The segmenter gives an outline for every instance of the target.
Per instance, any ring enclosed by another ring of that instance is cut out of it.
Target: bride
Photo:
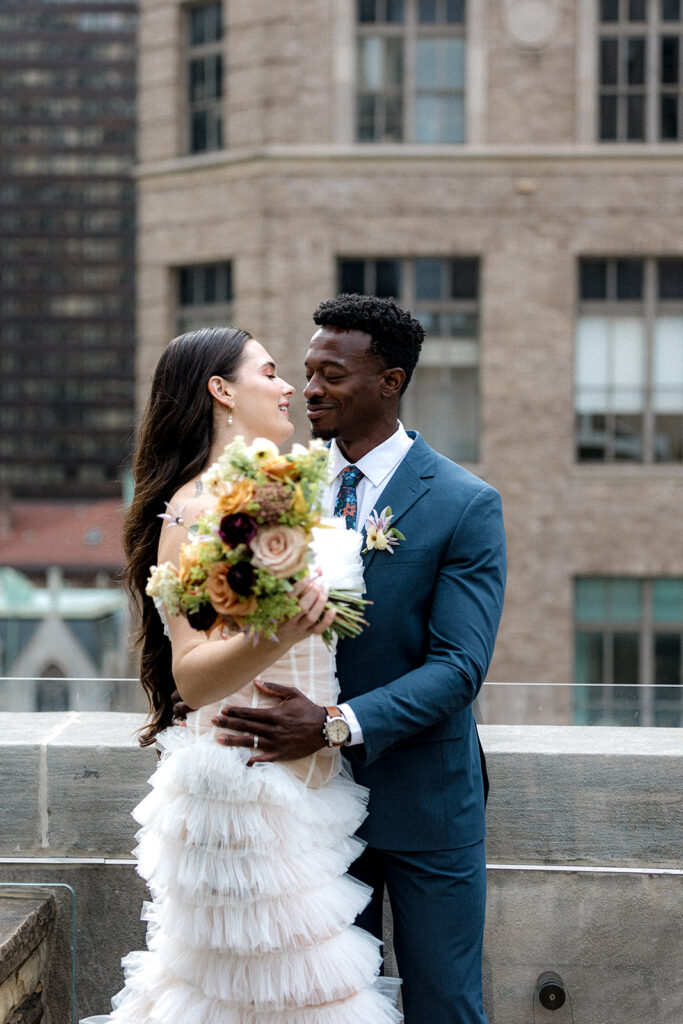
[[[229,695],[231,704],[271,706],[279,700],[257,678],[297,687],[320,706],[335,705],[337,694],[333,657],[319,636],[332,622],[333,612],[324,612],[327,594],[319,578],[298,584],[299,614],[280,626],[276,641],[253,642],[240,634],[227,638],[196,632],[182,616],[163,616],[144,592],[151,564],[168,560],[176,564],[188,529],[215,500],[202,489],[202,474],[236,435],[285,443],[293,431],[287,407],[295,389],[278,376],[271,356],[249,333],[232,328],[207,328],[181,335],[169,344],[157,366],[135,456],[135,495],[125,522],[126,583],[141,609],[141,680],[154,708],[140,743],[155,743],[162,757],[150,781],[152,790],[132,813],[141,826],[137,839],[138,871],[147,882],[153,899],[144,906],[148,948],[124,957],[125,987],[112,1001],[112,1016],[87,1019],[115,1024],[383,1024],[399,1022],[390,980],[378,978],[381,959],[377,940],[351,923],[369,900],[370,890],[345,872],[363,846],[353,835],[365,815],[367,793],[342,772],[339,748],[327,747],[299,761],[258,762],[258,751],[220,744],[221,730],[212,722]],[[184,728],[172,725],[175,687],[193,709]]]

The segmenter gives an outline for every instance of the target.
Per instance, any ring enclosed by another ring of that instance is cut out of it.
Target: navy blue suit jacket
[[[337,666],[342,701],[349,702],[363,729],[364,745],[346,749],[357,781],[370,788],[369,816],[359,833],[370,845],[382,849],[418,851],[452,849],[478,842],[485,834],[483,778],[478,738],[471,707],[487,673],[502,610],[506,567],[501,499],[496,489],[430,448],[419,434],[408,432],[415,440],[376,504],[378,512],[391,505],[395,525],[405,536],[393,553],[374,550],[364,555],[369,627],[358,637],[338,643]]]

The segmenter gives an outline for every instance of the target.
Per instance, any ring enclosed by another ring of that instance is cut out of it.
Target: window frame
[[[578,336],[582,319],[593,316],[610,321],[629,316],[638,317],[643,327],[643,356],[644,360],[642,418],[642,457],[638,459],[619,459],[616,455],[619,413],[608,410],[583,413],[579,412],[580,390],[576,372],[574,380],[574,412],[575,418],[574,439],[575,459],[578,465],[681,465],[683,461],[683,423],[679,433],[680,457],[657,458],[656,408],[653,369],[654,363],[656,326],[659,318],[668,315],[683,317],[683,298],[665,299],[659,297],[659,268],[669,260],[682,260],[677,254],[656,257],[584,255],[577,262],[577,302],[574,347],[575,370],[578,362]],[[581,457],[579,443],[581,415],[589,417],[603,415],[605,419],[605,453],[603,458]],[[607,298],[584,299],[581,293],[581,275],[582,263],[604,261],[607,266]],[[618,299],[617,294],[617,281],[618,265],[622,262],[638,262],[642,264],[642,296],[638,299]],[[683,417],[683,406],[675,415]]]
[[[677,701],[663,701],[664,705],[678,703],[673,712],[679,716],[678,726],[683,726],[683,619],[657,622],[654,615],[654,587],[668,577],[580,576],[574,579],[574,603],[573,620],[574,656],[573,711],[576,724],[589,724],[585,722],[576,722],[577,717],[599,714],[619,717],[620,711],[627,710],[620,702],[617,692],[624,685],[613,679],[614,636],[628,634],[638,638],[639,646],[636,695],[633,705],[639,720],[633,724],[650,727],[656,725],[656,714],[671,712],[671,707],[657,707],[657,695],[669,692],[665,687],[678,686]],[[605,583],[636,582],[640,589],[640,614],[637,621],[608,616],[590,621],[581,619],[577,615],[578,585],[586,580]],[[602,662],[602,674],[605,681],[598,684],[578,683],[579,671],[578,641],[581,635],[597,635],[603,637]],[[656,684],[656,637],[673,634],[679,638],[679,682],[674,684]],[[591,698],[595,689],[599,690],[599,701]],[[682,577],[670,577],[678,581],[683,581]],[[590,724],[620,724],[612,722]]]
[[[199,0],[199,2],[185,3],[182,10],[182,60],[183,74],[182,79],[184,116],[183,121],[183,152],[190,156],[200,156],[207,153],[220,151],[226,147],[226,87],[225,20],[222,0]],[[193,61],[200,60],[206,62],[219,57],[221,64],[221,91],[218,97],[193,101],[190,95],[191,69]],[[220,34],[218,38],[199,44],[193,44],[191,40],[191,28],[192,12],[201,8],[215,7],[220,13]],[[212,125],[217,134],[211,141],[216,144],[209,144],[200,149],[195,149],[193,143],[193,121],[195,113],[205,111],[210,118],[213,114]]]
[[[234,267],[231,259],[218,261],[184,265],[173,268],[176,301],[175,306],[175,330],[180,334],[203,327],[224,326],[233,323],[234,297]],[[223,298],[219,301],[182,302],[182,282],[183,274],[190,273],[198,276],[204,274],[204,288],[206,270],[216,270],[218,278],[224,274],[226,288],[229,298]]]
[[[419,0],[404,0],[404,15],[402,21],[360,21],[360,4],[357,4],[355,20],[355,41],[356,67],[354,97],[354,142],[360,145],[405,144],[418,145],[447,145],[460,146],[468,142],[467,95],[467,64],[468,14],[467,3],[463,1],[463,16],[461,21],[418,22],[417,14]],[[383,125],[387,122],[385,96],[392,94],[385,82],[379,90],[363,89],[361,80],[362,66],[361,54],[362,40],[369,37],[401,41],[402,79],[393,91],[400,102],[400,137],[383,137],[362,138],[360,132],[360,105],[363,97],[374,97],[379,101]],[[449,89],[436,86],[432,89],[418,89],[417,76],[418,43],[423,40],[441,41],[445,39],[461,39],[464,47],[462,85],[459,89]],[[416,106],[421,94],[460,98],[462,114],[462,137],[455,140],[418,140]],[[437,0],[437,11],[445,11],[446,0]],[[376,0],[383,8],[388,0]]]
[[[661,3],[657,0],[647,2],[645,20],[631,22],[628,17],[629,0],[619,0],[618,20],[602,21],[600,7],[596,5],[597,40],[596,53],[596,87],[595,137],[600,145],[647,144],[669,144],[683,141],[683,5],[678,19],[664,20],[661,15]],[[644,97],[643,117],[644,129],[642,137],[628,137],[625,98],[632,92],[627,79],[627,57],[623,55],[628,39],[644,38],[645,66],[642,90]],[[604,86],[601,79],[601,49],[603,39],[617,39],[619,73],[624,74],[624,80],[617,80],[616,85]],[[661,79],[663,38],[673,36],[678,37],[678,83],[663,83]],[[616,137],[604,137],[600,104],[604,95],[615,95],[617,99]],[[678,130],[675,136],[662,137],[662,101],[664,96],[676,96]]]
[[[462,451],[443,452],[458,461],[473,463],[478,462],[481,439],[480,404],[481,298],[482,261],[480,255],[462,254],[424,254],[409,256],[361,256],[348,254],[337,256],[338,289],[343,291],[342,264],[348,262],[363,263],[363,294],[392,298],[403,308],[409,310],[419,319],[422,312],[431,312],[445,317],[455,314],[475,315],[476,323],[475,335],[466,338],[444,333],[426,333],[419,360],[414,372],[413,379],[401,401],[400,415],[405,418],[409,426],[420,421],[414,385],[421,371],[446,365],[449,369],[471,371],[475,380],[473,400],[474,437],[467,441]],[[474,297],[455,298],[449,297],[428,300],[418,298],[415,284],[417,263],[421,260],[435,260],[442,263],[442,287],[446,282],[448,273],[456,262],[476,263],[476,293]],[[378,264],[386,262],[396,263],[399,268],[397,294],[391,295],[377,287]]]

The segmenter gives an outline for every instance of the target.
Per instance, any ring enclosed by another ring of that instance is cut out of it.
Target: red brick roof
[[[37,569],[52,566],[75,569],[83,568],[119,570],[124,562],[121,535],[124,509],[120,500],[112,499],[93,502],[15,502],[0,509],[0,566]]]

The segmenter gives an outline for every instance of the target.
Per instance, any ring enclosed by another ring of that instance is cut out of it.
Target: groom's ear
[[[405,372],[400,366],[383,371],[380,384],[380,393],[383,398],[391,399],[400,397],[405,380]]]

